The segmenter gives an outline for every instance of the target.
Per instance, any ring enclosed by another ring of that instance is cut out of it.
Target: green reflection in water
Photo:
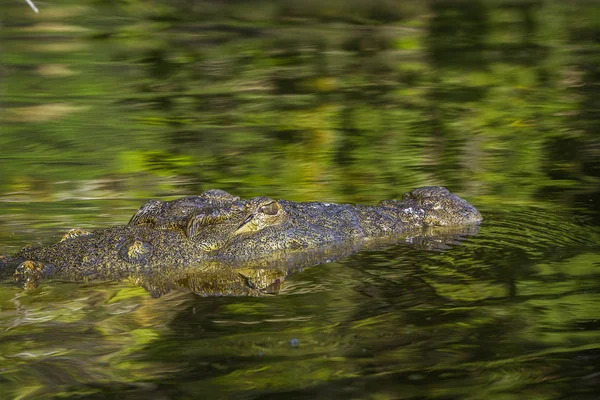
[[[11,394],[35,392],[35,397],[46,397],[58,392],[102,396],[128,393],[133,396],[193,397],[199,393],[232,398],[284,394],[306,397],[324,393],[348,393],[359,398],[373,393],[394,398],[399,392],[408,397],[428,396],[432,398],[510,396],[562,397],[566,393],[594,393],[599,352],[597,320],[599,248],[599,229],[557,213],[521,207],[517,211],[491,212],[478,235],[444,252],[429,252],[403,244],[375,251],[362,252],[336,262],[309,268],[288,278],[281,294],[259,298],[200,298],[184,293],[172,293],[154,300],[142,289],[123,283],[84,285],[52,281],[35,290],[23,292],[8,284],[2,287],[0,351],[4,360],[4,386]]]
[[[8,22],[2,37],[6,72],[1,153],[4,162],[0,186],[5,198],[28,200],[126,196],[139,198],[219,187],[245,196],[265,194],[303,200],[315,199],[367,201],[393,197],[421,184],[443,184],[488,203],[499,198],[521,203],[547,198],[572,202],[596,189],[599,153],[594,91],[597,67],[597,48],[592,41],[598,24],[582,16],[595,12],[591,4],[566,9],[558,2],[537,3],[445,2],[427,7],[418,2],[362,4],[301,7],[293,1],[256,4],[250,1],[234,5],[188,4],[181,8],[163,2],[102,5],[96,2],[55,5],[39,15],[26,14],[19,3],[7,6]]]

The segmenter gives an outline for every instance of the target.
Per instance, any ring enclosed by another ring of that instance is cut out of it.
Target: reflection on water
[[[68,0],[39,4],[39,15],[17,0],[0,4],[2,18],[0,76],[0,254],[16,252],[22,245],[55,243],[70,227],[95,228],[122,223],[148,198],[167,199],[216,187],[246,198],[261,195],[300,201],[372,202],[395,197],[419,185],[444,185],[476,205],[485,217],[479,234],[441,252],[403,244],[361,252],[290,275],[278,294],[258,298],[202,297],[176,291],[156,299],[131,283],[80,284],[54,281],[26,293],[9,283],[0,284],[0,393],[9,398],[281,398],[579,398],[595,398],[600,381],[599,276],[598,185],[600,173],[598,11],[596,2],[524,1],[297,1],[173,2]]]
[[[399,245],[360,253],[289,276],[279,294],[259,298],[235,297],[202,298],[176,291],[154,300],[144,290],[126,283],[82,284],[51,282],[26,293],[6,283],[0,292],[2,299],[0,352],[5,360],[2,386],[10,393],[43,397],[60,391],[76,396],[102,396],[126,393],[136,399],[151,395],[167,398],[192,397],[197,394],[252,398],[275,393],[307,397],[331,393],[361,397],[373,392],[395,399],[400,392],[409,397],[488,397],[500,394],[519,396],[524,392],[558,399],[569,393],[591,394],[596,391],[600,350],[597,324],[600,283],[598,279],[600,230],[567,216],[532,208],[521,207],[500,212],[482,210],[487,217],[478,234],[444,252],[424,250],[415,246]]]

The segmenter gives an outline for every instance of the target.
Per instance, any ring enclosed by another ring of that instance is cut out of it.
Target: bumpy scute
[[[139,239],[134,239],[136,240],[126,242],[120,247],[119,252],[120,256],[125,260],[131,263],[138,264],[143,264],[147,262],[152,255],[153,251],[153,246]]]
[[[208,189],[199,196],[210,200],[225,201],[235,202],[240,200],[240,196],[235,196],[223,190],[219,189]]]
[[[191,217],[187,223],[185,231],[187,236],[190,238],[194,238],[202,232],[203,227],[220,224],[220,223],[229,221],[237,216],[241,215],[241,207],[232,207],[234,208],[222,209],[209,209],[203,212],[201,212]]]
[[[164,203],[159,200],[149,200],[137,210],[128,223],[130,226],[134,225],[149,224],[153,226],[156,224],[156,216],[161,212]]]
[[[206,191],[198,196],[189,196],[170,201],[151,200],[141,206],[127,224],[131,226],[146,224],[156,229],[180,229],[190,236],[195,236],[194,225],[199,226],[218,223],[226,218],[230,218],[236,213],[240,213],[243,209],[240,198],[222,190],[215,189]],[[196,218],[201,221],[199,225],[191,220]],[[188,229],[191,222],[192,230]]]
[[[77,237],[82,236],[89,235],[92,233],[91,232],[78,228],[73,228],[63,235],[63,236],[60,241],[60,242]]]

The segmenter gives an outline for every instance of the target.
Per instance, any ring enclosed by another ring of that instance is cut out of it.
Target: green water
[[[363,252],[290,275],[278,294],[261,297],[202,297],[181,291],[154,298],[131,282],[82,283],[51,281],[27,292],[9,282],[0,283],[0,399],[86,398],[177,399],[215,398],[248,399],[302,398],[393,399],[595,399],[600,385],[600,131],[600,8],[595,2],[523,1],[422,2],[418,1],[129,1],[35,1],[41,12],[35,15],[25,1],[9,0],[0,6],[0,254],[14,253],[26,244],[53,244],[71,227],[95,228],[124,223],[147,198],[170,199],[216,187],[244,197],[262,195],[299,201],[375,202],[423,185],[443,185],[475,204],[485,217],[478,234],[443,251],[428,251],[406,243]]]

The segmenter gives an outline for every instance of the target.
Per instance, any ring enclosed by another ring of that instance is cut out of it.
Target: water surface
[[[598,106],[600,11],[594,2],[525,1],[419,2],[360,1],[100,2],[91,0],[38,3],[40,14],[34,14],[22,0],[1,4],[0,115],[0,254],[17,252],[25,244],[51,244],[73,227],[92,229],[124,223],[149,198],[171,199],[216,187],[244,197],[262,195],[299,201],[376,202],[424,185],[442,185],[473,203],[485,217],[478,234],[439,252],[404,243],[362,252],[288,276],[278,294],[259,297],[202,297],[179,290],[155,299],[131,282],[47,282],[27,292],[9,282],[0,283],[0,392],[9,399],[87,398],[241,398],[588,399],[596,398],[600,381],[600,233],[599,229],[600,145]]]

